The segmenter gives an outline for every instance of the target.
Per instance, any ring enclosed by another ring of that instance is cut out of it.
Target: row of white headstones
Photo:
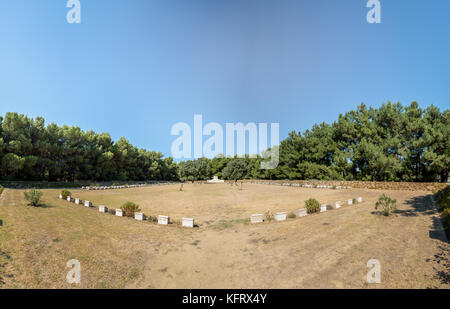
[[[123,185],[115,186],[117,185],[111,186],[94,186],[92,187],[88,186],[84,186],[80,188],[83,190],[103,190],[116,189],[133,188],[149,186],[155,186],[168,185],[173,184],[169,182],[165,182],[163,183],[145,184],[127,185]]]
[[[264,222],[264,215],[262,214],[253,214],[250,218],[251,223],[260,223]],[[287,212],[279,212],[274,215],[274,219],[277,221],[285,221],[287,218]],[[296,211],[296,216],[298,217],[302,217],[307,216],[307,208],[303,208]],[[341,202],[339,201],[340,202],[335,202],[332,208],[337,209],[341,208]],[[328,207],[328,205],[321,205],[320,210],[321,213],[327,211]],[[362,197],[359,197],[355,199],[357,203],[362,203],[363,200]],[[346,202],[348,206],[353,204],[353,199],[350,199]]]
[[[92,202],[85,200],[84,203],[81,199],[77,198],[73,198],[69,195],[66,200],[70,202],[74,203],[78,205],[83,205],[88,208],[93,206]],[[182,227],[194,228],[194,218],[182,218]],[[158,215],[158,224],[165,225],[169,224],[170,217],[162,215]],[[139,221],[144,221],[145,217],[144,213],[140,212],[135,212],[134,218]],[[108,213],[108,208],[104,205],[98,205],[98,209],[100,213]],[[115,210],[115,215],[119,217],[123,217],[123,212],[120,208]],[[60,193],[59,199],[63,199],[63,197]]]
[[[267,182],[260,182],[262,181],[255,182],[253,181],[249,183],[260,184],[268,185],[287,186],[295,187],[312,188],[331,189],[349,189],[352,187],[340,186],[320,185],[316,185],[306,184],[302,185],[297,183],[287,183]]]

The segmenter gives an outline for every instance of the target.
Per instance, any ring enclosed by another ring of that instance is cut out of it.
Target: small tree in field
[[[63,199],[66,200],[67,198],[67,197],[71,196],[71,192],[67,190],[62,190],[61,193]]]
[[[310,198],[305,203],[305,208],[307,209],[307,213],[312,214],[310,213],[315,213],[320,211],[320,205],[318,201],[316,199]]]
[[[39,205],[40,199],[41,198],[43,193],[41,191],[34,189],[32,189],[32,190],[28,192],[24,192],[24,196],[27,201],[28,201],[30,205],[35,206],[35,207]]]
[[[386,216],[389,216],[392,211],[395,210],[396,210],[396,200],[392,199],[384,194],[378,199],[378,200],[375,206],[376,211],[380,206],[382,209],[382,214]]]
[[[125,216],[130,217],[134,217],[135,212],[139,212],[140,210],[139,205],[136,204],[132,202],[126,202],[121,206],[121,210],[122,210]]]

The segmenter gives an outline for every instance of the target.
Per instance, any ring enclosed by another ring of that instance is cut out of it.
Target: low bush
[[[62,190],[61,193],[63,199],[66,200],[67,198],[67,197],[71,196],[71,192],[67,190]]]
[[[121,206],[121,210],[123,211],[124,216],[130,217],[134,217],[135,212],[140,212],[140,209],[138,205],[132,202],[126,202]]]
[[[385,216],[389,216],[393,210],[396,210],[396,200],[392,199],[384,194],[378,199],[378,200],[375,206],[376,211],[380,206],[382,209],[382,214]]]
[[[4,189],[4,187],[0,185],[0,196],[1,196]]]
[[[310,213],[315,213],[320,211],[320,204],[316,199],[310,198],[305,203],[305,208],[307,209],[307,213],[312,214]]]
[[[267,211],[264,215],[264,221],[269,222],[273,220],[275,219],[273,218],[275,218],[273,213],[271,211]]]
[[[147,219],[147,221],[153,222],[157,222],[158,220],[157,216],[148,216]]]
[[[296,218],[296,214],[292,212],[288,214],[288,218],[292,219]]]
[[[41,191],[34,189],[32,189],[32,190],[24,192],[24,198],[28,201],[31,206],[39,206],[39,203],[43,193]]]

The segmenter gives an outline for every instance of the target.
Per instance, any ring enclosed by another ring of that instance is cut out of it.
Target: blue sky
[[[319,122],[332,122],[342,113],[354,108],[362,102],[376,107],[388,100],[408,104],[415,99],[423,107],[433,104],[444,110],[450,107],[450,0],[380,0],[382,7],[382,24],[367,24],[366,0],[133,0],[81,0],[82,24],[67,24],[66,0],[0,0],[0,115],[12,110],[32,117],[43,116],[48,123],[75,125],[84,129],[110,133],[115,140],[123,136],[137,146],[170,154],[170,146],[175,137],[170,135],[170,128],[177,122],[193,123],[193,114],[203,114],[203,122],[268,122],[279,122],[281,140],[292,130],[302,131]]]

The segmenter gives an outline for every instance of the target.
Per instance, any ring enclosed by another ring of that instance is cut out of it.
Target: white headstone
[[[136,220],[143,221],[144,219],[144,214],[139,212],[136,212],[135,214],[135,218]]]
[[[352,205],[353,204],[353,200],[351,199],[350,198],[347,202],[348,205]]]
[[[262,223],[263,221],[263,215],[261,214],[252,214],[250,220],[251,218],[251,223]]]
[[[121,209],[116,209],[116,214],[115,212],[116,216],[122,217],[123,215],[123,213]]]
[[[296,216],[299,217],[307,216],[307,209],[305,208],[303,208],[296,211]]]
[[[320,210],[320,212],[324,212],[327,211],[327,205],[321,205]]]
[[[106,206],[102,205],[100,205],[99,208],[99,212],[104,213],[105,213],[109,210],[108,209]]]
[[[185,227],[193,228],[194,226],[194,219],[192,218],[183,218],[182,221],[182,226]]]
[[[63,199],[63,197],[61,193],[59,196],[59,199]]]
[[[73,197],[72,199],[69,195],[67,198],[67,201],[72,202],[73,202]]]
[[[167,225],[169,221],[169,217],[168,216],[158,215],[158,224]]]
[[[275,220],[280,221],[282,221],[286,220],[287,216],[287,213],[285,212],[278,212],[280,213],[276,213],[275,216]]]
[[[336,209],[340,208],[341,206],[340,202],[335,202],[335,204],[334,204]]]
[[[78,198],[75,198],[75,204],[80,205],[81,205],[82,201]]]
[[[92,203],[91,202],[86,200],[84,203],[84,206],[87,207],[91,207],[92,205]]]
[[[358,203],[362,203],[363,200],[362,197],[359,197],[356,199]]]

